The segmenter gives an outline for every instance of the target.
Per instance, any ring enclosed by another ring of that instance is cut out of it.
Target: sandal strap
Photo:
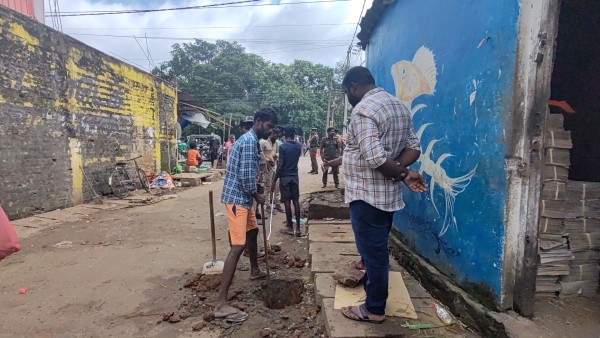
[[[369,319],[368,313],[364,304],[362,304],[358,306],[360,313],[363,319],[365,319],[369,320],[370,318]]]

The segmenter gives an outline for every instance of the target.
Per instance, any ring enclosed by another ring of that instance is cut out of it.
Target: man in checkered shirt
[[[227,304],[229,288],[233,279],[240,256],[246,246],[249,253],[250,261],[250,280],[266,278],[267,274],[259,269],[257,257],[258,251],[257,247],[258,227],[255,211],[252,206],[254,200],[259,204],[264,204],[265,200],[264,194],[260,192],[257,186],[257,179],[259,172],[259,140],[267,138],[278,121],[276,113],[272,108],[262,108],[255,113],[253,126],[233,144],[227,164],[221,200],[226,205],[231,246],[230,251],[225,261],[220,286],[219,295],[214,310],[215,319],[231,322],[243,322],[248,318],[248,314]]]
[[[342,84],[349,101],[354,108],[348,127],[347,143],[342,157],[324,163],[325,168],[343,165],[345,180],[345,201],[350,204],[350,216],[357,247],[361,257],[361,262],[351,262],[352,266],[362,266],[366,269],[365,282],[366,300],[364,304],[342,308],[342,313],[347,317],[354,320],[381,323],[385,318],[385,308],[388,295],[388,276],[389,270],[388,237],[392,224],[393,214],[404,207],[402,195],[402,184],[407,185],[411,191],[422,192],[426,190],[426,185],[421,175],[407,168],[420,157],[420,145],[413,128],[409,110],[396,98],[375,85],[374,78],[366,67],[353,67],[346,74]]]

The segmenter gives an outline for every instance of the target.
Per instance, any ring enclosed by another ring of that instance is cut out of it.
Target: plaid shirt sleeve
[[[411,124],[408,133],[407,142],[406,146],[407,148],[420,151],[420,141],[417,136],[412,125],[412,121],[409,123]]]
[[[375,169],[384,164],[387,158],[386,153],[379,137],[379,127],[376,121],[370,116],[359,110],[357,114],[359,118],[352,119],[354,126],[354,131],[360,150],[361,155],[362,155],[370,168]]]
[[[257,151],[257,145],[249,142],[245,142],[240,149],[241,153],[239,166],[240,166],[239,176],[243,192],[248,195],[253,195],[257,190],[257,179],[256,181],[257,173],[257,166],[256,157],[258,156]]]

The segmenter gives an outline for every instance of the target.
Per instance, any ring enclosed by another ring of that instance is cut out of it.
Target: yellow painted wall
[[[11,158],[10,162],[0,163],[0,169],[6,171],[35,162],[51,171],[53,183],[62,186],[56,177],[66,176],[70,183],[65,185],[74,204],[81,202],[89,188],[82,175],[79,166],[83,167],[95,188],[101,193],[107,193],[107,179],[116,161],[143,155],[139,163],[147,173],[158,173],[161,169],[161,158],[168,156],[163,152],[168,141],[174,150],[176,141],[172,135],[165,135],[165,125],[174,126],[177,118],[177,95],[174,86],[154,77],[150,74],[118,60],[34,21],[20,16],[4,8],[0,9],[0,118],[0,141],[13,140],[16,146],[24,148],[24,156]],[[45,153],[38,154],[39,142],[46,144],[52,149],[44,149]],[[12,196],[3,197],[0,192],[0,199],[15,200]],[[62,161],[66,160],[62,174],[55,170],[63,170]],[[0,146],[0,155],[10,147],[5,150]]]

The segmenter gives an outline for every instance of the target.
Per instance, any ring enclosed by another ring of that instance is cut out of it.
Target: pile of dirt
[[[303,259],[297,256],[292,255],[287,253],[279,253],[275,255],[269,255],[269,264],[272,270],[280,270],[288,268],[302,268],[306,267],[306,259]]]
[[[214,319],[214,305],[217,299],[221,275],[203,275],[199,273],[187,278],[183,286],[188,291],[177,309],[163,315],[162,321],[168,323],[188,322],[193,331],[206,332],[220,332],[220,337],[235,337],[239,336],[260,337],[324,337],[325,329],[319,306],[315,305],[314,292],[314,286],[308,277],[298,277],[310,273],[306,266],[306,260],[285,252],[280,252],[274,255],[269,255],[269,265],[277,274],[271,281],[269,289],[265,281],[249,281],[247,273],[237,271],[232,285],[229,291],[229,304],[249,314],[249,318],[246,322],[234,324]]]

